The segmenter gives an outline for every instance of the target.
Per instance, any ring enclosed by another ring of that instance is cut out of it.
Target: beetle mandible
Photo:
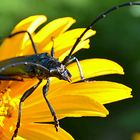
[[[21,114],[22,102],[24,102],[27,97],[31,95],[34,91],[40,84],[42,80],[46,80],[47,81],[42,90],[43,92],[43,96],[47,104],[54,119],[54,124],[57,132],[58,130],[59,122],[57,118],[56,114],[52,106],[46,96],[49,89],[50,81],[50,77],[56,77],[61,80],[64,80],[70,82],[71,80],[72,75],[71,74],[66,67],[68,65],[74,61],[76,62],[78,67],[81,80],[85,80],[82,71],[80,64],[77,58],[73,56],[72,55],[73,52],[81,40],[81,39],[89,29],[92,29],[95,24],[100,20],[106,17],[111,12],[123,7],[135,5],[140,5],[140,2],[127,2],[111,8],[104,12],[98,16],[93,21],[84,31],[77,39],[69,53],[64,59],[62,62],[61,62],[54,58],[54,50],[53,46],[50,54],[46,53],[38,53],[37,50],[36,46],[32,38],[31,34],[27,31],[19,31],[12,34],[8,36],[10,38],[16,35],[24,33],[27,33],[31,42],[34,51],[33,55],[22,56],[11,58],[6,60],[0,61],[0,80],[5,80],[10,81],[8,80],[17,81],[21,81],[25,78],[36,78],[39,80],[37,84],[33,86],[24,93],[21,98],[19,104],[18,115],[16,128],[13,135],[11,139],[12,140],[17,136],[19,127],[20,127]]]

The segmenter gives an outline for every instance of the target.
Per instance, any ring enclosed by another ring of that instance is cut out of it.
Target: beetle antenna
[[[80,42],[82,37],[84,36],[87,31],[93,28],[93,24],[94,25],[99,21],[104,18],[110,13],[121,8],[129,6],[140,5],[140,2],[127,2],[122,4],[121,4],[113,7],[100,14],[100,15],[95,18],[95,20],[93,20],[93,22],[88,26],[87,27],[83,32],[77,39],[75,43],[70,51],[70,53],[66,56],[62,62],[64,64],[66,64],[69,60],[70,59],[72,54],[76,47],[79,43]]]
[[[8,36],[10,38],[16,35],[24,33],[27,33],[31,42],[33,49],[35,54],[39,54],[37,53],[37,49],[35,44],[31,35],[28,31],[24,30],[20,31],[19,31],[12,34]]]

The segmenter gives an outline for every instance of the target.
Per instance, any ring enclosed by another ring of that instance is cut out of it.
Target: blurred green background
[[[93,117],[75,118],[68,118],[61,120],[61,126],[71,134],[77,140],[131,140],[132,135],[136,132],[140,132],[140,104],[139,100],[140,96],[140,87],[139,83],[140,77],[140,7],[130,7],[124,8],[114,12],[104,19],[99,22],[95,27],[97,34],[92,38],[90,50],[81,51],[77,54],[80,59],[84,58],[88,55],[90,57],[96,57],[105,58],[113,60],[117,62],[123,66],[125,70],[125,76],[112,75],[114,76],[105,76],[97,79],[108,80],[120,82],[127,85],[133,89],[133,94],[134,98],[125,100],[118,102],[106,105],[107,109],[110,111],[110,115],[106,118]],[[0,0],[0,36],[4,36],[10,34],[11,30],[20,20],[28,16],[36,14],[43,14],[47,15],[50,21],[56,18],[67,16],[71,16],[77,20],[76,24],[72,27],[86,27],[98,14],[111,7],[118,4],[128,1],[124,0],[60,0],[10,0]]]

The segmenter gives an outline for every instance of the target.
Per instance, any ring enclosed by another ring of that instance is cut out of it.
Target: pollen
[[[0,117],[3,117],[1,116],[6,117],[11,117],[12,116],[12,112],[16,109],[17,109],[19,100],[17,101],[15,101],[15,99],[10,97],[11,88],[10,90],[10,88],[6,88],[2,91],[0,91]]]
[[[3,89],[0,92],[0,129],[1,135],[0,133],[0,138],[3,137],[4,134],[5,136],[4,131],[6,129],[8,132],[9,132],[13,131],[14,127],[13,124],[8,123],[11,122],[12,117],[15,111],[17,110],[18,106],[19,100],[18,98],[14,98],[10,97],[10,94],[12,90],[11,91],[10,87],[7,87]],[[5,128],[4,130],[3,128],[4,128]]]

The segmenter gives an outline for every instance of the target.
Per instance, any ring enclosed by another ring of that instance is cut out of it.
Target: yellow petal
[[[15,81],[17,82],[13,81],[10,81],[9,85],[6,85],[5,84],[5,89],[7,86],[10,87],[11,91],[10,96],[13,98],[19,98],[23,95],[26,90],[30,88],[38,82],[38,80],[36,79],[24,79],[24,81],[17,81],[19,82]],[[4,83],[6,84],[6,82]]]
[[[38,32],[34,37],[34,41],[35,41],[38,47],[38,51],[40,52],[45,51],[47,50],[44,50],[44,47],[50,42],[52,42],[52,38],[54,38],[58,36],[64,32],[74,23],[75,23],[75,20],[73,18],[69,17],[63,17],[65,18],[60,18],[52,21],[47,24],[39,31]],[[49,51],[49,53],[52,47],[52,44],[49,48],[48,46],[47,48]]]
[[[132,136],[132,140],[140,140],[140,133],[139,132],[135,132]]]
[[[80,61],[80,63],[84,77],[87,78],[99,76],[103,75],[112,74],[124,74],[123,69],[120,65],[115,62],[111,61],[112,60],[104,59],[95,58],[93,59],[89,59]],[[80,77],[78,68],[76,63],[74,63],[68,66],[68,68],[69,70],[72,75],[72,80],[73,82],[81,79],[80,78]]]
[[[104,117],[109,114],[108,113],[108,112],[104,106],[102,105],[97,101],[92,98],[92,99],[88,97],[80,95],[65,95],[61,96],[57,95],[59,96],[54,96],[50,98],[50,101],[56,110],[57,113],[58,111],[58,114],[62,114],[63,116],[63,114],[67,116],[67,115],[72,117],[87,116],[96,116]]]
[[[24,124],[20,127],[19,131],[19,135],[24,138],[28,140],[74,140],[70,134],[65,131],[61,128],[60,127],[58,132],[57,133],[54,127],[54,125],[48,124],[40,125],[42,124]]]
[[[93,98],[103,104],[111,103],[114,102],[125,99],[129,98],[133,98],[132,97],[131,93],[132,89],[122,84],[113,82],[101,81],[97,81],[99,82],[95,82],[93,89],[95,89],[94,93],[92,94],[94,95],[91,95]]]
[[[91,116],[96,116],[105,117],[108,113],[108,112],[105,107],[98,102],[91,98],[85,96],[79,95],[65,95],[61,96],[54,96],[50,98],[49,99],[49,95],[47,98],[48,98],[56,113],[58,118],[60,119],[66,117],[72,117]],[[33,99],[31,104],[29,105],[25,103],[23,107],[23,114],[22,119],[23,117],[23,122],[37,121],[45,121],[50,122],[48,121],[53,121],[53,118],[44,99],[43,100],[43,96],[41,100],[41,98],[35,101]]]
[[[0,60],[1,60],[17,56],[22,55],[21,51],[24,49],[25,49],[26,45],[25,46],[26,41],[30,38],[29,37],[27,34],[19,34],[21,35],[16,35],[16,36],[9,39],[6,39],[3,43],[0,48],[0,51],[2,55],[1,54]],[[38,15],[36,16],[32,16],[27,18],[23,20],[18,24],[17,25],[14,29],[13,32],[15,32],[25,30],[29,31],[31,33],[35,31],[40,25],[46,21],[46,17],[42,15]],[[31,47],[32,51],[33,53],[33,50]]]
[[[64,53],[68,54],[70,50],[73,46],[76,41],[77,38],[82,34],[85,29],[86,28],[78,28],[80,29],[75,29],[67,31],[56,38],[54,39],[54,43],[55,57],[60,59],[61,61],[62,59],[63,58],[59,58],[61,54],[62,55]],[[82,44],[84,41],[85,40],[95,34],[95,31],[91,30],[89,30],[83,37],[81,40],[83,40],[77,45],[76,49],[78,48],[82,49],[80,48],[86,48],[84,47],[85,43],[82,47],[80,44]],[[53,45],[52,42],[51,43],[46,45],[43,50],[43,52],[50,52],[50,50],[49,50],[52,46]],[[88,44],[89,46],[89,42],[88,40]],[[68,51],[68,53],[65,52]]]
[[[19,136],[18,135],[15,139],[14,137],[14,140],[26,140],[26,139]]]
[[[77,95],[86,96],[91,98],[101,103],[101,104],[105,104],[121,100],[125,99],[130,98],[132,97],[131,92],[131,88],[128,87],[122,84],[117,83],[113,82],[105,81],[95,81],[91,82],[84,82],[72,84],[65,84],[65,88],[63,85],[63,91],[66,91],[61,93],[60,88],[55,87],[57,90],[52,89],[50,97],[51,96],[55,96],[72,95]]]
[[[77,46],[73,52],[73,54],[81,49],[88,49],[90,47],[89,42],[89,40],[85,40],[85,41],[80,42]],[[65,52],[63,49],[61,53],[59,52],[58,54],[58,57],[61,63],[68,54],[69,54],[71,49],[72,49],[73,45],[75,42],[73,42],[73,44],[68,48],[66,48]],[[60,57],[59,54],[59,53],[60,53]],[[56,54],[56,56],[57,56],[57,55]]]
[[[22,20],[21,22],[16,25],[13,31],[14,32],[21,31],[22,30],[26,30],[30,32],[31,33],[32,33],[42,24],[47,20],[47,17],[43,15],[33,15],[35,16],[31,16]]]

